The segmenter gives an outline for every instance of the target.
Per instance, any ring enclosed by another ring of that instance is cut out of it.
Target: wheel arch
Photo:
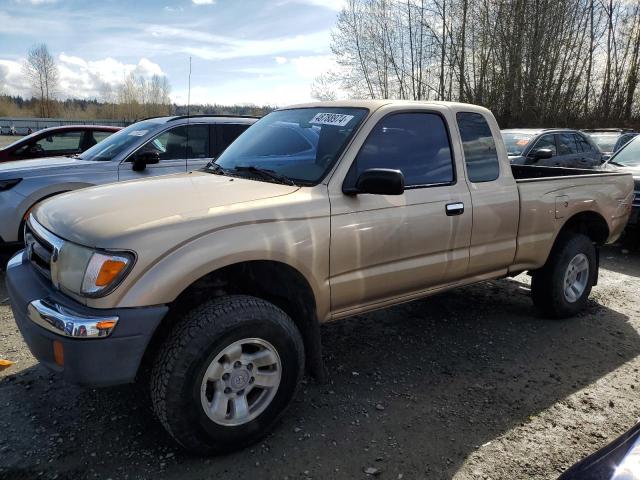
[[[182,291],[169,306],[169,312],[156,331],[145,354],[144,365],[151,361],[174,325],[185,311],[209,299],[232,294],[241,294],[254,296],[270,302],[277,306],[290,316],[302,335],[305,349],[305,361],[309,373],[322,382],[326,377],[322,359],[320,329],[316,306],[315,294],[308,280],[299,270],[284,262],[273,260],[249,260],[223,266],[202,276],[182,290]]]
[[[570,217],[563,225],[559,231],[554,242],[554,246],[562,236],[571,233],[580,233],[585,235],[591,239],[596,245],[601,246],[605,244],[610,235],[610,229],[608,224],[604,217],[599,213],[591,210],[585,210],[577,213]]]

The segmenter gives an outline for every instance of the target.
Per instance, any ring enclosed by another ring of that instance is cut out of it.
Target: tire
[[[597,276],[596,250],[594,244],[585,234],[567,234],[559,238],[545,265],[539,270],[533,273],[531,287],[532,297],[534,304],[545,317],[560,319],[574,316],[585,308],[592,287]],[[568,284],[574,285],[574,289],[565,289]],[[579,272],[585,265],[588,270]],[[575,277],[575,282],[570,281]]]
[[[151,380],[151,394],[154,411],[167,431],[179,444],[190,452],[206,455],[229,452],[247,446],[263,438],[274,426],[294,396],[304,370],[304,349],[302,337],[292,320],[281,310],[269,302],[251,296],[228,296],[206,302],[185,315],[174,328],[159,353],[154,363]],[[254,365],[245,359],[255,359],[266,350],[269,366]],[[268,377],[275,387],[260,387],[259,379]],[[217,380],[205,381],[205,373],[208,377],[215,376]],[[222,401],[226,402],[224,408],[215,408]],[[224,370],[227,380],[218,374]],[[242,355],[237,357],[238,344]]]

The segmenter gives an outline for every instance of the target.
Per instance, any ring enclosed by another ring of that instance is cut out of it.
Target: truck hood
[[[620,166],[612,164],[608,162],[602,165],[603,170],[611,171],[615,171],[627,173],[631,173],[636,179],[640,176],[640,166],[633,167],[629,166]]]
[[[59,195],[44,202],[35,209],[34,214],[38,222],[53,233],[67,240],[91,247],[114,248],[130,248],[130,240],[145,235],[167,235],[171,232],[189,237],[190,229],[182,227],[196,223],[212,224],[212,218],[231,213],[249,202],[257,202],[295,192],[299,187],[218,175],[202,172],[191,172],[93,187]]]
[[[94,164],[97,162],[81,160],[77,158],[65,157],[48,157],[44,158],[12,161],[0,163],[0,179],[5,179],[17,177],[36,176],[44,169],[50,169],[67,168],[89,164]]]

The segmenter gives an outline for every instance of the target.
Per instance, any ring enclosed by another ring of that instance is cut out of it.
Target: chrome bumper
[[[119,321],[119,317],[114,315],[101,317],[93,316],[84,316],[70,310],[60,305],[44,300],[33,300],[28,305],[27,310],[27,314],[30,320],[36,324],[48,330],[61,336],[83,339],[102,338],[108,337],[113,331]]]

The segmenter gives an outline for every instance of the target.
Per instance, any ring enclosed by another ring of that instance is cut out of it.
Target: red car
[[[47,157],[64,156],[81,153],[109,136],[120,129],[120,127],[91,125],[77,125],[73,126],[63,126],[47,128],[33,133],[7,146],[0,149],[0,162]]]

